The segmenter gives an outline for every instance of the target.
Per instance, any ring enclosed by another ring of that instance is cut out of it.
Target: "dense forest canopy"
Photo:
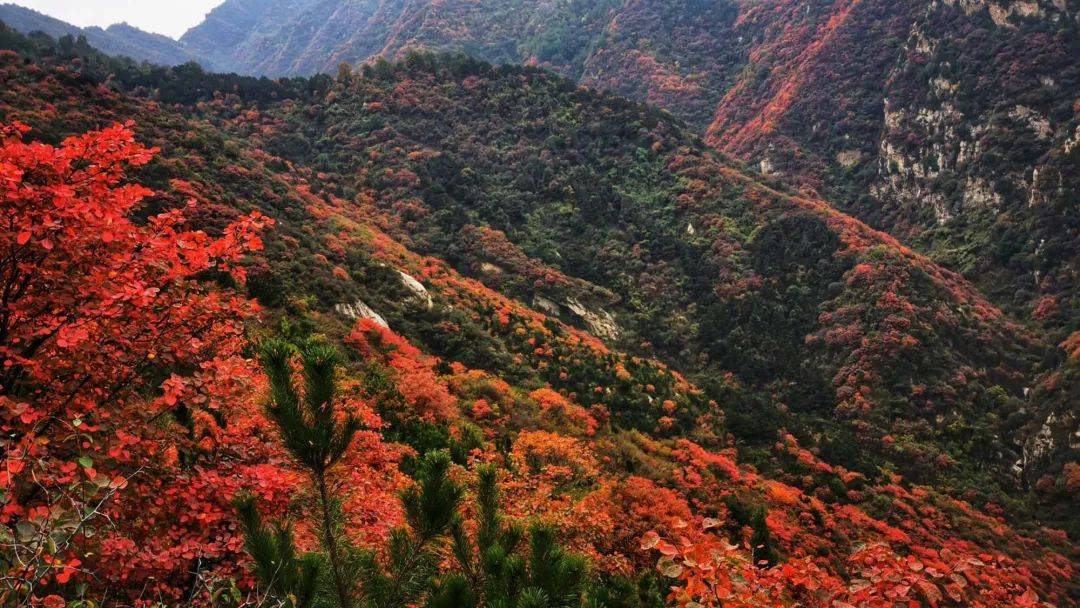
[[[590,23],[635,3],[557,2],[558,24],[546,14],[511,15],[513,2],[481,14],[515,24],[557,24],[509,51],[543,57],[542,66],[499,55],[500,67],[464,53],[411,52],[318,76],[276,78],[216,74],[190,62],[167,68],[102,54],[84,37],[23,36],[0,23],[0,187],[6,219],[0,232],[3,466],[0,470],[0,597],[5,605],[86,606],[162,605],[599,607],[724,606],[1067,606],[1076,602],[1076,504],[1080,475],[1073,443],[1080,349],[1067,298],[1054,300],[1061,313],[1034,319],[1001,308],[960,274],[851,216],[791,175],[762,175],[753,138],[699,136],[700,121],[579,85],[584,73],[549,68],[598,56]],[[728,3],[687,3],[682,13],[639,2],[677,32],[713,19],[729,28],[764,26],[765,15]],[[627,32],[642,32],[651,12],[623,13]],[[716,78],[745,91],[744,72]],[[831,24],[864,16],[857,2]],[[813,29],[826,54],[838,39]]]

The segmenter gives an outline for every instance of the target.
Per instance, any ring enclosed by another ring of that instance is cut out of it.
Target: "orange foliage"
[[[598,423],[582,406],[573,403],[560,394],[549,388],[541,388],[530,393],[530,397],[540,405],[542,419],[560,429],[565,429],[571,432],[588,436],[595,435]]]
[[[599,472],[597,459],[589,448],[577,439],[544,431],[523,431],[517,436],[510,453],[511,462],[519,469],[542,478],[560,481],[568,481],[593,479]]]
[[[415,416],[427,421],[442,421],[454,419],[456,412],[456,400],[434,372],[435,359],[423,354],[402,337],[370,319],[360,319],[346,339],[346,343],[354,348],[363,356],[383,361],[393,370],[396,386]]]

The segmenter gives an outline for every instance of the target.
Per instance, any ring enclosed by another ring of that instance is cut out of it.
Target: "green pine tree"
[[[266,410],[278,427],[284,444],[290,453],[309,473],[317,492],[320,509],[320,539],[327,555],[338,604],[342,608],[352,608],[353,589],[346,577],[343,550],[339,545],[338,506],[328,484],[328,473],[341,460],[361,425],[360,420],[350,414],[340,424],[335,418],[336,371],[340,356],[331,346],[311,340],[299,349],[304,381],[303,394],[294,386],[292,362],[298,348],[284,340],[268,340],[260,348],[261,360],[270,381],[271,398]]]
[[[319,580],[322,568],[322,561],[316,553],[297,558],[291,527],[280,523],[269,526],[264,524],[252,498],[248,496],[238,499],[235,504],[245,533],[245,548],[253,559],[255,576],[264,584],[269,596],[285,608],[314,608],[321,605],[317,600]]]
[[[668,589],[663,579],[650,571],[642,575],[634,577],[616,576],[606,576],[590,585],[585,608],[665,608],[668,604],[666,600]]]
[[[320,505],[316,515],[322,551],[297,557],[290,526],[283,524],[264,525],[251,499],[238,500],[237,508],[245,530],[246,548],[253,558],[255,573],[273,604],[293,608],[400,608],[423,603],[429,608],[573,608],[630,605],[603,600],[613,595],[589,584],[586,560],[561,548],[552,529],[537,525],[527,530],[506,522],[499,508],[498,471],[494,466],[480,467],[476,502],[478,520],[475,535],[467,532],[459,512],[464,490],[448,476],[453,460],[447,451],[430,452],[416,465],[416,484],[400,494],[407,525],[392,531],[384,560],[375,551],[356,548],[345,539],[340,528],[340,501],[334,496],[329,481],[331,470],[340,462],[361,424],[351,414],[340,421],[334,410],[338,351],[322,342],[306,340],[298,347],[285,340],[269,340],[260,347],[260,357],[270,381],[270,400],[266,408],[291,456],[309,473]],[[438,567],[447,550],[455,557],[461,571],[439,577]],[[294,386],[293,361],[298,356],[302,366],[303,391]],[[455,451],[466,452],[464,444]]]
[[[770,567],[776,564],[779,558],[772,542],[770,533],[767,523],[767,509],[764,505],[754,508],[750,524],[753,530],[750,542],[753,552],[754,563],[763,567]]]
[[[558,544],[553,530],[544,526],[534,525],[526,535],[520,527],[505,523],[498,507],[497,471],[492,465],[480,468],[477,496],[478,528],[474,539],[469,536],[458,521],[453,531],[453,553],[462,572],[442,577],[427,604],[427,608],[568,608],[581,606],[587,581],[587,564],[583,558],[568,552]]]
[[[393,531],[390,536],[387,565],[383,566],[373,551],[359,553],[358,571],[362,584],[364,604],[367,608],[401,608],[416,603],[430,588],[440,560],[440,552],[450,531],[461,526],[458,512],[464,490],[448,476],[451,458],[446,452],[430,452],[420,463],[417,473],[417,484],[402,493],[401,500],[407,525]]]

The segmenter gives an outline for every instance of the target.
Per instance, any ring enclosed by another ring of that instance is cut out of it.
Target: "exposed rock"
[[[914,40],[913,48],[918,53],[926,55],[932,55],[936,49],[937,42],[928,38],[916,23],[912,27],[910,38]]]
[[[1030,207],[1035,207],[1045,202],[1046,198],[1039,188],[1040,168],[1036,167],[1033,171],[1032,178],[1032,185],[1029,192],[1029,199],[1028,203]]]
[[[608,312],[601,309],[596,311],[590,310],[579,301],[571,297],[565,301],[565,306],[586,324],[593,335],[603,339],[614,340],[618,338],[621,332],[613,316]]]
[[[884,123],[885,127],[890,130],[899,128],[902,124],[904,120],[905,112],[902,110],[892,110],[888,99],[885,100]]]
[[[857,150],[845,150],[837,153],[836,158],[837,163],[846,168],[853,167],[861,161],[863,156],[861,151]]]
[[[1029,438],[1024,447],[1023,454],[1023,464],[1025,469],[1028,469],[1055,449],[1055,444],[1053,436],[1053,429],[1057,422],[1055,414],[1051,413],[1044,422],[1039,431]]]
[[[1014,28],[1015,26],[1009,22],[1010,11],[998,4],[994,3],[989,6],[989,13],[993,22],[1000,27],[1010,28]]]
[[[1013,2],[1010,7],[1010,10],[1024,17],[1043,17],[1045,13],[1037,1],[1030,0]]]
[[[1030,18],[1044,18],[1048,15],[1039,2],[1032,0],[1024,0],[1002,3],[994,2],[986,3],[979,0],[961,0],[961,4],[968,15],[972,14],[986,6],[992,21],[998,26],[1003,28],[1016,29],[1017,25],[1010,20],[1015,15]],[[1061,9],[1059,5],[1055,4],[1057,8]]]
[[[930,133],[948,132],[947,127],[961,122],[964,117],[962,113],[951,103],[943,103],[939,109],[921,108],[918,110],[914,119],[916,123],[921,124]]]
[[[535,295],[532,303],[534,308],[545,314],[556,318],[560,316],[562,311],[560,305],[556,302],[539,295]]]
[[[487,262],[483,262],[480,266],[480,271],[485,274],[490,275],[500,275],[504,273],[504,269],[496,265]]]
[[[425,287],[415,278],[399,270],[399,274],[401,278],[403,286],[411,292],[417,298],[423,301],[427,310],[431,310],[434,306],[432,297]]]
[[[767,176],[776,175],[775,168],[770,159],[765,158],[760,161],[759,166],[760,173]]]
[[[959,144],[956,164],[958,167],[967,164],[981,155],[981,144],[977,141],[960,141]]]
[[[1075,130],[1075,132],[1071,138],[1066,141],[1063,147],[1064,154],[1066,155],[1070,154],[1076,147],[1080,146],[1080,125],[1078,125]]]
[[[1030,436],[1024,444],[1022,458],[1022,464],[1025,471],[1032,471],[1043,465],[1047,458],[1054,457],[1055,452],[1062,449],[1075,450],[1080,449],[1080,429],[1077,425],[1077,417],[1072,412],[1066,412],[1061,415],[1050,413],[1037,432]]]
[[[1001,203],[1001,195],[994,191],[994,189],[981,178],[968,178],[963,195],[963,202],[968,206],[978,208],[997,208]]]
[[[938,225],[943,225],[952,219],[952,215],[944,201],[937,197],[931,197],[930,202],[932,208]]]
[[[955,93],[959,88],[959,84],[951,81],[943,77],[937,77],[932,80],[931,84],[939,96]]]
[[[389,329],[389,326],[385,319],[361,300],[357,300],[352,303],[342,303],[335,305],[335,311],[339,314],[346,318],[354,321],[365,318],[370,319],[380,326]]]
[[[562,304],[536,293],[532,300],[532,307],[538,311],[554,318],[562,317],[564,313],[568,312],[584,323],[590,333],[602,339],[615,340],[620,336],[621,332],[613,315],[603,309],[591,310],[577,298],[569,297]]]
[[[1026,106],[1018,105],[1010,111],[1010,117],[1019,122],[1026,124],[1036,135],[1041,140],[1049,140],[1053,132],[1049,120],[1036,111]]]

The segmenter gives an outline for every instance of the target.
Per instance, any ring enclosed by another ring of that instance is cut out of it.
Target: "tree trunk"
[[[333,534],[332,517],[328,491],[324,474],[316,474],[316,481],[320,495],[320,500],[323,512],[322,523],[325,547],[329,557],[341,608],[352,608],[351,600],[343,576],[341,559],[338,552],[337,542]]]

